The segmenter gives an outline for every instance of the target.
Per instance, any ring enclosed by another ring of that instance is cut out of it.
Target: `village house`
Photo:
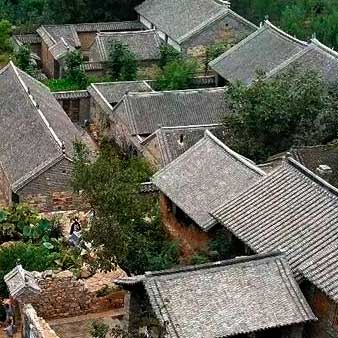
[[[242,257],[230,260],[155,272],[148,272],[143,276],[122,279],[116,282],[129,291],[125,302],[129,316],[126,319],[128,323],[129,332],[137,334],[145,331],[145,326],[151,338],[166,337],[178,338],[231,337],[247,338],[251,337],[260,338],[302,338],[303,325],[316,319],[300,290],[284,257],[279,254],[270,254],[246,257]]]
[[[295,38],[275,26],[266,19],[259,29],[237,44],[217,58],[209,63],[209,65],[216,75],[216,81],[217,85],[224,85],[229,82],[240,81],[249,86],[257,76],[257,72],[263,72],[268,79],[284,72],[292,70],[296,67],[300,67],[307,70],[311,69],[319,73],[322,78],[329,83],[335,83],[338,78],[338,53],[327,47],[314,38],[308,43]]]
[[[206,47],[220,42],[229,45],[234,44],[247,36],[256,30],[256,26],[230,9],[230,5],[228,1],[216,0],[146,0],[135,8],[139,16],[139,21],[145,26],[150,29],[155,29],[162,40],[184,54],[195,56],[205,56]]]
[[[227,135],[226,130],[221,124],[208,124],[206,125],[178,126],[170,127],[161,127],[148,137],[141,143],[143,150],[142,154],[155,169],[160,169],[171,162],[182,154],[201,139],[203,138],[206,130],[211,131],[218,139],[225,140]]]
[[[146,81],[123,81],[119,82],[93,83],[88,87],[88,92],[90,95],[90,120],[99,136],[108,136],[110,123],[109,117],[113,112],[116,105],[122,100],[124,96],[130,92],[151,92],[153,90]]]
[[[91,46],[94,42],[97,34],[100,32],[114,32],[140,30],[145,28],[139,21],[128,21],[126,22],[114,22],[92,23],[71,24],[59,25],[43,25],[38,28],[35,34],[15,35],[13,38],[16,48],[23,45],[29,45],[34,53],[39,57],[39,62],[44,73],[51,78],[58,78],[62,77],[64,65],[64,58],[69,51],[79,50],[87,61],[89,60],[89,51]],[[95,63],[85,63],[85,69],[89,72],[95,74],[96,69],[103,69],[99,61]]]
[[[73,124],[46,86],[31,77],[16,67],[11,61],[7,66],[0,71],[0,118],[2,122],[0,128],[0,199],[3,205],[9,205],[13,203],[26,202],[41,211],[64,210],[74,207],[77,197],[73,195],[70,183],[72,164],[73,144],[74,140],[83,140],[83,135]]]
[[[332,185],[336,187],[338,186],[338,144],[336,141],[327,145],[305,146],[293,147],[286,152],[281,153],[271,156],[267,160],[267,162],[264,166],[272,169],[280,165],[286,157],[292,157],[305,167],[319,176],[324,179]]]
[[[196,89],[155,92],[134,93],[130,92],[126,94],[118,104],[114,108],[110,116],[110,137],[124,152],[137,153],[142,153],[143,149],[142,142],[160,127],[165,126],[184,126],[199,125],[221,123],[223,117],[227,114],[228,110],[224,97],[224,88],[210,88],[208,89]]]
[[[318,338],[338,337],[336,292],[335,285],[332,281],[335,277],[337,249],[336,243],[338,236],[337,218],[338,202],[338,190],[292,158],[288,158],[279,167],[245,190],[215,209],[211,213],[219,222],[248,248],[248,252],[259,253],[272,252],[278,250],[283,252],[295,276],[319,320],[318,324],[313,324],[315,328],[306,333],[305,337]]]
[[[101,62],[103,66],[101,75],[105,75],[105,65],[109,59],[109,55],[111,47],[114,43],[121,43],[128,47],[128,49],[134,54],[138,64],[144,71],[158,62],[161,56],[160,50],[161,42],[155,30],[144,30],[142,31],[116,32],[104,33],[98,33],[89,51],[89,61],[94,62]]]
[[[214,236],[214,232],[218,229],[217,222],[209,213],[224,200],[228,200],[255,183],[265,177],[265,172],[251,162],[229,148],[213,135],[210,131],[206,130],[204,137],[189,149],[154,175],[152,179],[153,184],[160,190],[160,205],[163,224],[170,235],[180,242],[182,253],[188,257],[198,252],[207,250],[208,241]]]
[[[272,78],[280,74],[291,71],[298,68],[303,69],[315,71],[326,82],[331,85],[336,85],[338,78],[338,53],[332,49],[319,42],[316,38],[312,38],[311,41],[306,48],[300,51],[295,55],[291,57],[267,74],[267,78]]]
[[[285,61],[307,47],[307,43],[293,37],[276,27],[266,19],[260,28],[214,60],[209,63],[210,68],[216,73],[218,85],[223,85],[227,82],[241,81],[245,84],[251,84],[257,75],[257,71],[268,73]]]

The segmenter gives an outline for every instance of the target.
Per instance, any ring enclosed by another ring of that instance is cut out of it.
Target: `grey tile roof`
[[[146,273],[143,281],[153,309],[158,319],[167,330],[166,337],[177,338],[207,338],[226,337],[307,322],[316,319],[293,277],[288,265],[282,256],[275,254],[275,255],[243,257],[231,260],[189,267],[173,270]]]
[[[81,46],[81,44],[76,31],[73,25],[43,25],[37,29],[37,33],[41,36],[42,40],[46,43],[48,47],[52,47],[55,43],[56,44],[63,39],[67,43],[71,46],[75,48]]]
[[[89,98],[90,96],[89,92],[86,90],[75,90],[73,91],[66,91],[54,92],[52,93],[54,97],[58,100],[67,99],[74,99],[85,98]]]
[[[307,43],[294,38],[277,28],[268,21],[265,21],[263,25],[255,32],[253,33],[210,63],[210,67],[223,78],[231,82],[239,80],[246,84],[250,84],[254,79],[258,70],[268,73],[277,66],[306,47]]]
[[[40,293],[41,290],[38,284],[33,275],[29,272],[23,269],[22,265],[18,265],[12,270],[4,276],[4,280],[7,286],[9,292],[12,297],[17,300],[23,300],[25,297]]]
[[[318,72],[324,81],[331,83],[336,83],[338,79],[338,53],[334,51],[328,47],[322,44],[316,39],[312,39],[308,47],[302,50],[298,53],[290,58],[274,69],[266,76],[269,77],[273,77],[283,72],[290,71],[295,67],[299,67],[308,70],[312,70]]]
[[[160,39],[155,31],[156,30],[144,30],[142,31],[114,32],[106,33],[98,33],[96,37],[95,41],[90,50],[89,54],[92,61],[107,61],[109,57],[109,52],[110,48],[114,42],[120,42],[128,46],[128,48],[135,56],[138,61],[143,61],[158,60],[160,57],[160,48],[161,44]]]
[[[41,43],[41,38],[37,33],[34,33],[30,34],[22,34],[14,35],[13,38],[17,40],[22,44],[37,44]]]
[[[229,9],[227,5],[218,3],[217,1],[211,0],[146,0],[140,5],[136,7],[136,11],[142,16],[155,25],[155,27],[165,33],[179,44],[186,40],[194,34],[212,23],[216,20],[229,15],[233,16],[237,20],[239,20],[251,28],[255,29],[256,26],[238,15]]]
[[[145,148],[150,141],[154,139],[159,149],[160,155],[159,160],[162,166],[167,165],[186,151],[201,139],[203,138],[206,130],[210,131],[218,138],[223,141],[225,140],[227,134],[225,128],[220,124],[210,124],[206,125],[201,125],[170,127],[161,127],[141,143]]]
[[[321,165],[325,165],[329,166],[332,170],[330,177],[329,182],[335,186],[338,186],[338,141],[325,145],[310,146],[296,147],[292,148],[287,152],[277,154],[268,158],[267,162],[279,162],[287,156],[290,156],[296,160],[310,170],[315,173],[317,172],[317,168]]]
[[[278,168],[230,201],[226,201],[223,205],[212,211],[212,215],[222,224],[257,253],[269,252],[279,250],[284,253],[297,279],[301,279],[300,266],[310,260],[328,245],[338,239],[338,190],[291,158],[287,158]]]
[[[300,266],[300,270],[302,274],[305,278],[311,282],[319,289],[325,293],[330,298],[336,303],[338,303],[338,287],[337,282],[338,260],[338,240],[337,242],[332,243],[316,254],[309,260]]]
[[[56,163],[66,156],[70,158],[73,152],[73,140],[81,139],[81,135],[46,86],[39,82],[20,70],[11,63],[0,71],[0,162],[11,184],[13,191],[17,190],[43,170]]]
[[[210,89],[182,90],[145,93],[130,93],[125,96],[123,100],[115,109],[111,117],[113,119],[117,116],[127,123],[132,135],[148,135],[154,132],[161,126],[182,126],[220,123],[224,115],[229,111],[224,98],[224,88],[212,88]]]
[[[143,24],[142,24],[138,21],[124,21],[120,22],[110,22],[88,23],[83,23],[75,24],[73,25],[76,31],[80,33],[83,32],[88,32],[117,31],[124,31],[137,30],[141,30],[145,28]]]
[[[153,183],[172,201],[201,228],[207,231],[217,223],[209,213],[220,204],[220,201],[227,200],[239,193],[263,177],[265,174],[261,169],[227,147],[221,142],[210,132],[206,130],[204,138],[198,142],[175,160],[156,173],[153,177]]]
[[[151,87],[144,81],[123,81],[121,82],[93,83],[88,88],[89,93],[100,106],[109,114],[112,112],[113,108],[112,104],[115,104],[121,100],[126,93],[131,92],[147,92],[152,91]]]

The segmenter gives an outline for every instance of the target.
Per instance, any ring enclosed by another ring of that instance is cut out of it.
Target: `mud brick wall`
[[[23,306],[22,313],[22,321],[23,319],[22,336],[24,338],[32,338],[30,337],[39,338],[59,338],[56,333],[52,330],[46,321],[38,316],[35,310],[31,304]]]
[[[4,207],[9,205],[11,202],[11,190],[9,182],[0,164],[0,207]]]
[[[187,258],[202,250],[207,247],[209,238],[208,234],[199,229],[197,226],[189,225],[184,224],[176,218],[171,209],[171,202],[165,195],[161,194],[160,199],[160,207],[163,223],[168,234],[175,240],[179,242],[181,252],[184,258]]]
[[[58,273],[54,273],[51,271],[40,273],[34,272],[34,274],[42,291],[39,295],[26,299],[24,303],[31,303],[39,316],[45,319],[62,318],[106,311],[116,308],[124,308],[124,292],[118,288],[113,286],[112,281],[109,289],[106,293],[101,292],[102,296],[98,293],[98,289],[86,286],[86,280],[82,279],[76,279],[71,271],[65,271]]]

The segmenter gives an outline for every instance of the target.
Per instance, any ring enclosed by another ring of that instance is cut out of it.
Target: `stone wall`
[[[70,210],[78,207],[80,199],[77,195],[73,194],[70,182],[71,178],[72,163],[67,159],[63,159],[30,182],[17,192],[20,202],[24,202],[42,212],[64,210]]]
[[[308,283],[300,288],[302,288],[309,304],[318,320],[317,322],[314,322],[308,325],[306,329],[306,338],[338,338],[338,305],[331,300],[322,292],[313,286]]]
[[[68,115],[72,122],[84,122],[85,120],[89,120],[90,116],[90,98],[88,97],[83,97],[79,98],[72,98],[58,99],[59,104],[62,106],[66,113]]]
[[[96,313],[124,307],[124,292],[113,284],[113,278],[111,274],[106,275],[102,273],[91,278],[87,279],[76,279],[71,271],[65,271],[56,273],[48,272],[39,273],[33,272],[42,291],[39,295],[29,298],[24,302],[32,304],[38,315],[45,319],[64,318],[92,313]],[[124,276],[124,272],[120,270],[115,274]]]
[[[25,338],[59,338],[44,319],[38,316],[35,310],[31,304],[23,305],[22,314],[22,337]]]

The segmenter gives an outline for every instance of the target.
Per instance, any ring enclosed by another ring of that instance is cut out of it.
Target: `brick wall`
[[[78,36],[81,43],[81,50],[84,51],[88,51],[90,47],[95,40],[96,34],[98,33],[94,32],[78,32]]]
[[[143,149],[143,155],[146,159],[153,169],[158,170],[161,168],[161,154],[159,146],[157,137],[153,137],[146,145]]]
[[[54,59],[50,52],[49,53],[48,46],[43,42],[42,41],[41,48],[41,55],[42,69],[43,71],[48,77],[53,78],[54,78],[55,74],[54,73]]]
[[[232,45],[243,39],[255,30],[245,25],[240,21],[228,16],[217,21],[212,25],[198,34],[194,35],[187,41],[182,44],[182,48],[185,54],[199,57],[203,57],[205,53],[206,47],[215,43],[227,41],[226,42]]]
[[[53,273],[52,271],[40,273],[33,272],[42,291],[39,295],[27,299],[24,303],[31,303],[39,316],[45,319],[64,318],[92,313],[104,312],[116,308],[124,308],[124,298],[125,292],[114,286],[111,280],[107,281],[107,286],[110,287],[107,292],[100,295],[99,290],[103,290],[106,286],[101,284],[99,287],[94,287],[87,280],[75,278],[72,272],[68,271],[64,271],[59,273]]]
[[[64,159],[53,166],[30,182],[17,192],[19,196],[20,202],[25,202],[40,211],[46,211],[69,210],[79,207],[80,199],[76,194],[73,194],[71,186],[71,177],[72,163],[68,159]]]

